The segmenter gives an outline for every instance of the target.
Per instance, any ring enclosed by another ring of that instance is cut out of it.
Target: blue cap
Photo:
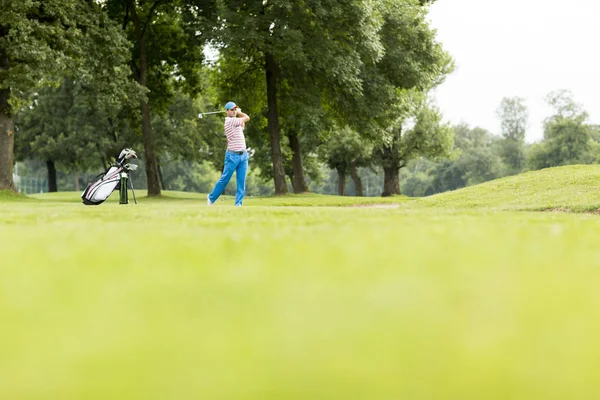
[[[225,110],[231,110],[237,108],[237,105],[233,102],[227,102],[225,106]]]

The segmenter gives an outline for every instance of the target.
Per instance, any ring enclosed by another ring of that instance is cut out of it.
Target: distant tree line
[[[555,112],[544,121],[544,135],[541,141],[531,144],[525,143],[525,134],[529,125],[527,109],[522,98],[504,98],[498,110],[501,126],[501,135],[493,134],[483,129],[462,124],[454,127],[454,145],[451,157],[436,161],[425,158],[413,160],[402,173],[403,184],[402,189],[404,194],[411,196],[425,196],[476,184],[503,177],[544,168],[575,164],[600,164],[600,128],[589,123],[587,114],[568,91],[560,90],[547,95],[546,100]]]

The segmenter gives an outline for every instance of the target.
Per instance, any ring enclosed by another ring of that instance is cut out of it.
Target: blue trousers
[[[242,206],[242,202],[245,194],[245,183],[248,166],[248,154],[245,150],[243,154],[237,154],[227,150],[225,155],[223,172],[221,178],[216,183],[208,198],[213,203],[220,197],[232,177],[234,172],[236,172],[236,195],[235,206]]]

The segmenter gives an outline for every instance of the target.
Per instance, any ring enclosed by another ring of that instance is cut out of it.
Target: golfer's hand
[[[240,117],[244,119],[244,123],[245,122],[249,121],[250,117],[242,112],[242,110],[238,108],[236,116],[239,118],[241,118]]]
[[[239,108],[237,108],[236,111],[236,116],[240,115],[241,113],[242,115],[242,110]]]

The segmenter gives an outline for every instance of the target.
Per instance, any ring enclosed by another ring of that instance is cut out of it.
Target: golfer
[[[207,206],[213,205],[223,192],[230,180],[234,172],[236,172],[236,193],[235,206],[242,206],[243,199],[245,194],[245,183],[248,166],[248,154],[246,150],[246,144],[243,130],[245,123],[249,121],[250,117],[242,112],[240,108],[233,102],[229,102],[225,105],[226,115],[224,125],[224,129],[228,144],[224,160],[224,169],[221,177],[216,183],[212,191],[207,197]]]

